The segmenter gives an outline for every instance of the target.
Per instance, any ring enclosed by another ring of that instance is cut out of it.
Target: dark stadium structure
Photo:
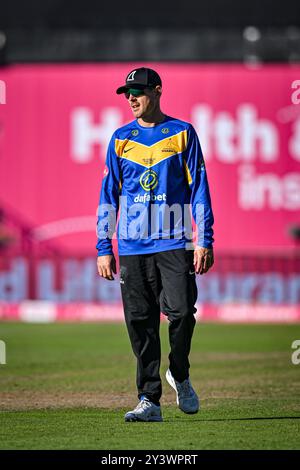
[[[25,2],[12,0],[2,2],[0,13],[0,63],[4,64],[26,62],[66,62],[133,61],[145,60],[150,61],[194,61],[277,62],[300,62],[300,26],[299,5],[296,0],[254,0],[246,2],[216,0],[179,2],[178,0],[167,0],[146,5],[134,0],[128,5],[121,1],[105,2],[94,0],[68,2],[59,0],[29,0]]]

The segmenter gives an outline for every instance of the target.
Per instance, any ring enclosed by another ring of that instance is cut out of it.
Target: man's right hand
[[[98,256],[97,261],[97,266],[99,275],[104,278],[108,280],[114,280],[113,273],[117,274],[116,273],[116,261],[114,255],[104,255],[102,256]]]

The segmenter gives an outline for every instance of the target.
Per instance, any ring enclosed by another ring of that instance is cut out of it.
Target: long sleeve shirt
[[[144,254],[170,250],[191,246],[192,234],[192,217],[197,229],[196,244],[202,247],[211,248],[213,244],[213,227],[214,220],[205,164],[198,137],[191,124],[165,115],[165,120],[154,127],[143,127],[135,120],[115,131],[109,144],[101,188],[97,222],[97,246],[98,256],[112,254],[112,239],[117,223],[118,255]]]

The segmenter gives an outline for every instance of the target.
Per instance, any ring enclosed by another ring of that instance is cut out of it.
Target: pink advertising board
[[[207,167],[215,216],[215,248],[222,250],[280,250],[294,247],[288,232],[291,225],[299,223],[300,197],[300,66],[267,65],[248,68],[243,65],[225,64],[153,64],[148,64],[160,73],[163,81],[162,110],[168,114],[191,122],[198,132]],[[49,241],[66,252],[96,255],[95,247],[96,237],[95,230],[96,212],[107,144],[115,129],[133,118],[124,97],[115,94],[115,89],[124,82],[127,72],[140,64],[128,64],[74,65],[17,65],[0,69],[0,80],[5,86],[5,101],[0,106],[0,205],[18,213],[34,231],[35,237],[43,243]]]
[[[48,301],[31,301],[27,300],[19,303],[0,303],[0,321],[18,321],[34,323],[73,322],[124,322],[124,317],[123,308],[121,303],[65,303],[61,304]],[[196,321],[202,322],[245,323],[293,323],[300,322],[300,309],[296,306],[282,304],[275,308],[271,305],[239,305],[235,304],[217,305],[209,305],[197,304]],[[167,321],[167,317],[161,314],[161,321]]]

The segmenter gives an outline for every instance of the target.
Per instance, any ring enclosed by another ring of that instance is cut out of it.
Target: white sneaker
[[[200,405],[198,397],[191,384],[189,378],[180,383],[175,380],[172,375],[170,370],[168,369],[166,373],[166,378],[171,387],[175,390],[176,394],[176,400],[179,407],[184,413],[190,414],[197,413],[199,409]]]
[[[147,422],[154,422],[163,421],[161,411],[161,407],[156,405],[150,401],[147,397],[142,397],[139,403],[135,409],[126,413],[125,416],[125,421],[128,422],[140,421]]]

